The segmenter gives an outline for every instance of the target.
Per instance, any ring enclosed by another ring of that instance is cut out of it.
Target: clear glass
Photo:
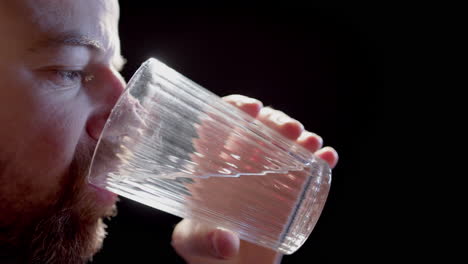
[[[285,254],[291,254],[303,244],[312,231],[320,215],[329,191],[332,172],[326,163],[305,149],[183,76],[156,59],[148,59],[138,70],[129,82],[128,86],[114,108],[105,126],[94,154],[89,173],[89,182],[125,197],[183,218],[191,218],[238,232],[240,238],[275,250]]]

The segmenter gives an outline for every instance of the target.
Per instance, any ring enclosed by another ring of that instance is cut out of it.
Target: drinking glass
[[[285,254],[292,254],[304,243],[314,227],[321,213],[329,191],[331,179],[331,171],[327,163],[296,143],[198,85],[158,60],[152,58],[143,63],[131,79],[126,89],[118,101],[106,123],[93,156],[88,178],[90,183],[135,201],[183,218],[189,218],[229,229],[237,233],[240,238]]]

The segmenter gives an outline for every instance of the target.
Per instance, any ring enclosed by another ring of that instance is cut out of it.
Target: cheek
[[[48,203],[54,199],[62,188],[61,184],[74,156],[77,144],[85,134],[84,128],[88,113],[85,99],[78,96],[74,100],[67,103],[60,103],[51,99],[47,104],[37,100],[29,106],[27,114],[16,122],[16,131],[9,131],[11,142],[1,142],[0,156],[7,155],[8,165],[4,175],[0,175],[6,179],[14,176],[14,182],[9,181],[10,191],[13,197],[22,196],[25,203],[38,206]]]
[[[78,100],[68,105],[63,105],[56,109],[45,109],[40,113],[47,114],[47,118],[37,116],[37,125],[34,136],[31,140],[30,146],[32,146],[25,155],[30,158],[26,158],[26,164],[31,169],[24,175],[34,182],[34,187],[38,194],[42,193],[43,199],[49,200],[57,194],[64,187],[60,185],[69,181],[67,172],[75,153],[77,145],[84,133],[84,125],[86,118],[86,113]]]
[[[18,66],[11,68],[7,75],[0,76],[0,121],[4,128],[0,130],[0,147],[17,157],[32,165],[37,164],[49,165],[51,161],[56,161],[57,166],[70,159],[75,145],[82,133],[87,114],[88,104],[84,94],[71,91],[57,91],[53,92],[41,82],[36,81],[33,74],[25,68]]]
[[[87,109],[86,100],[80,96],[76,96],[73,100],[67,101],[57,100],[61,98],[45,98],[37,97],[34,103],[34,107],[29,114],[25,125],[21,126],[23,130],[23,136],[18,136],[17,141],[17,157],[22,160],[24,165],[23,173],[28,177],[38,180],[36,184],[52,186],[58,183],[68,168],[74,156],[76,147],[81,137],[85,135],[84,128],[88,113]]]
[[[36,143],[37,149],[30,154],[41,158],[42,165],[50,172],[55,170],[64,171],[70,163],[74,155],[77,144],[81,137],[85,135],[84,129],[87,116],[86,105],[76,99],[74,102],[57,106],[47,106],[41,112],[48,117],[40,116],[37,117],[38,122],[37,127]]]
[[[0,190],[2,196],[7,189],[9,197],[23,197],[22,202],[34,205],[49,201],[51,197],[55,197],[57,192],[61,188],[60,183],[74,156],[77,144],[86,134],[84,129],[86,121],[91,111],[87,96],[81,93],[43,93],[40,86],[28,76],[21,75],[23,71],[19,70],[0,74],[0,184],[7,183]],[[10,71],[17,68],[11,66]]]

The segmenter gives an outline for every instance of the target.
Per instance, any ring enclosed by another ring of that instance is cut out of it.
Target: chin
[[[30,263],[85,263],[90,260],[102,248],[104,240],[106,236],[106,226],[103,221],[103,217],[111,217],[116,215],[116,204],[106,204],[96,203],[94,196],[82,196],[76,203],[71,206],[64,207],[53,215],[43,219],[36,227],[36,231],[32,240],[30,258]]]
[[[106,226],[102,219],[115,216],[117,212],[116,207],[118,196],[111,192],[87,183],[86,179],[87,171],[87,167],[91,159],[93,148],[80,145],[75,155],[75,157],[63,178],[64,180],[61,184],[61,192],[58,194],[60,202],[50,211],[53,213],[44,216],[42,220],[35,227],[34,237],[30,246],[31,251],[29,263],[85,263],[90,260],[103,247],[103,243],[106,236]]]
[[[107,226],[104,222],[104,217],[109,218],[116,215],[116,205],[114,204],[110,207],[106,207],[104,216],[97,219],[94,223],[90,223],[82,222],[83,228],[88,230],[82,230],[82,235],[81,239],[79,234],[77,240],[78,242],[82,240],[82,245],[80,246],[83,250],[82,255],[76,258],[78,260],[83,260],[86,262],[92,260],[93,256],[100,251],[103,247],[104,241],[107,235],[106,230]]]
[[[69,166],[55,177],[47,177],[60,180],[56,183],[44,184],[48,188],[44,190],[38,187],[33,180],[30,184],[18,185],[12,196],[0,191],[0,199],[6,203],[0,203],[0,250],[8,246],[8,256],[21,259],[18,263],[85,263],[102,248],[106,233],[103,219],[112,217],[116,215],[116,203],[118,199],[116,195],[106,190],[87,184],[86,178],[88,166],[94,146],[81,144]],[[47,193],[47,198],[36,199],[42,192]],[[18,178],[29,176],[18,174]],[[2,264],[2,255],[0,260]]]
[[[104,240],[107,234],[106,229],[107,227],[102,218],[99,218],[97,222],[95,227],[93,229],[95,230],[91,233],[94,233],[94,237],[90,238],[89,241],[89,248],[88,252],[85,253],[83,257],[85,261],[90,260],[92,260],[92,257],[101,250],[103,246]]]
[[[104,240],[107,234],[106,230],[107,226],[102,219],[108,218],[109,219],[117,214],[116,203],[118,200],[118,196],[111,192],[93,185],[86,184],[85,188],[85,197],[76,202],[83,204],[76,206],[77,220],[81,223],[83,230],[81,231],[82,237],[77,233],[77,239],[78,241],[82,240],[82,246],[85,250],[83,254],[84,259],[91,260],[93,255],[95,255],[103,246]]]
[[[112,217],[116,215],[116,209],[117,195],[103,189],[87,184],[77,184],[67,190],[68,194],[63,200],[64,202],[54,209],[52,214],[46,216],[36,225],[34,235],[31,241],[30,247],[31,251],[28,257],[28,263],[86,263],[103,247],[103,243],[106,236],[106,226],[103,219]]]

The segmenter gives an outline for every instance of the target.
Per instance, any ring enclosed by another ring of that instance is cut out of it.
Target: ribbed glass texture
[[[96,149],[90,169],[89,179],[91,183],[133,200],[184,218],[190,218],[227,228],[238,233],[241,238],[286,254],[291,254],[303,244],[315,226],[326,200],[331,180],[331,171],[325,162],[297,144],[281,135],[155,59],[149,59],[139,69],[132,78],[108,119]]]

